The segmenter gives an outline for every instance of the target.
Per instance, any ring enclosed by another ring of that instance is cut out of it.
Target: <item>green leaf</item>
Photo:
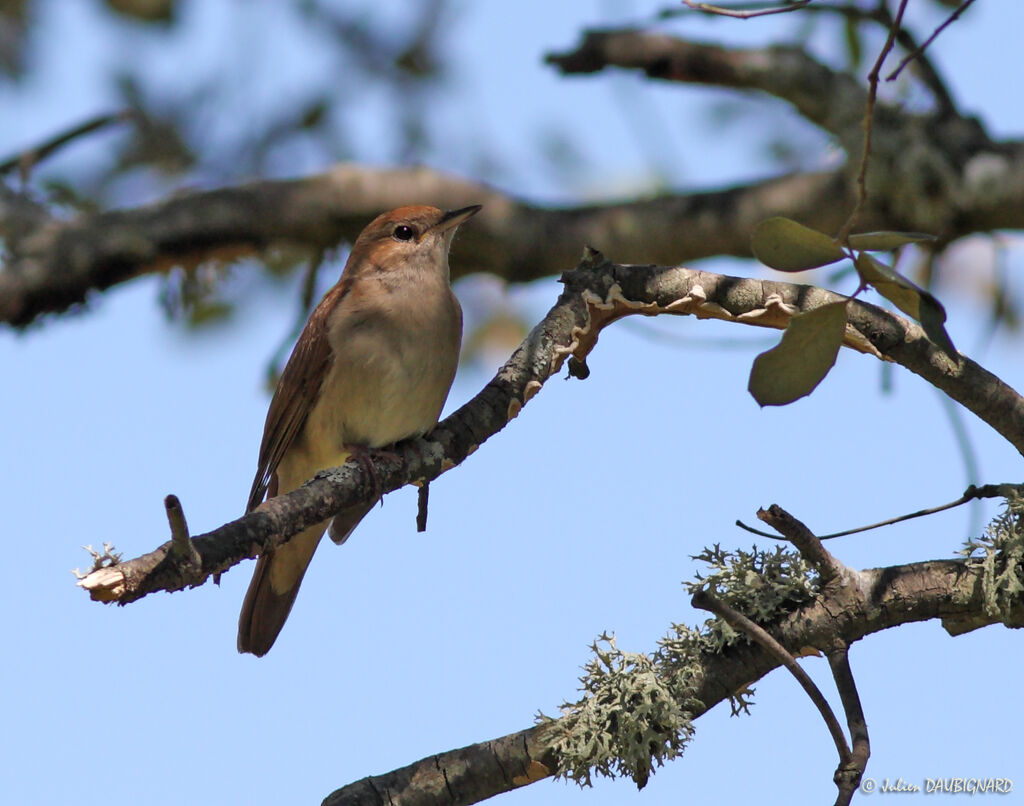
[[[943,306],[934,296],[926,292],[921,301],[921,314],[920,323],[928,338],[955,361],[959,364],[959,355],[944,326],[946,319],[946,313]]]
[[[834,364],[845,334],[846,316],[846,301],[828,304],[793,317],[777,346],[757,356],[753,364],[747,389],[760,405],[785,405],[809,394],[822,380]]]
[[[790,219],[782,217],[774,217],[758,222],[751,237],[751,248],[756,258],[769,267],[782,271],[800,271],[830,264],[842,259],[846,256],[840,247],[828,235],[804,226]]]
[[[894,304],[902,311],[917,320],[921,325],[929,339],[952,358],[957,359],[956,349],[944,327],[946,313],[941,303],[929,292],[923,289],[888,266],[868,254],[861,252],[855,256],[855,266],[862,279],[873,286],[879,293]]]
[[[916,319],[920,318],[920,302],[922,295],[928,293],[884,263],[865,253],[861,252],[856,255],[854,264],[863,281],[875,287],[877,291],[892,302],[903,312]]]
[[[871,251],[890,251],[907,244],[936,240],[935,236],[923,233],[886,231],[878,231],[874,232],[862,233],[849,236],[848,240],[850,248]]]

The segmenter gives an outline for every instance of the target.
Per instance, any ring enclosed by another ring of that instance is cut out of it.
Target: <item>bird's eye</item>
[[[415,234],[414,230],[410,226],[404,225],[398,225],[393,232],[393,237],[398,240],[405,241],[411,240]]]

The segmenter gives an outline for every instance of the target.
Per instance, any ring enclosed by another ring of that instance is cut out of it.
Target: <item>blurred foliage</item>
[[[175,193],[182,186],[213,186],[261,176],[271,176],[322,168],[340,159],[360,157],[351,145],[360,122],[350,115],[369,99],[385,107],[374,113],[391,120],[394,135],[380,159],[398,163],[424,160],[436,146],[426,119],[429,105],[448,86],[447,31],[454,29],[450,0],[431,0],[410,6],[400,16],[380,4],[298,0],[253,9],[246,4],[200,3],[187,0],[106,0],[75,11],[89,14],[99,29],[97,39],[117,41],[103,67],[82,59],[82,70],[92,70],[87,78],[101,97],[104,85],[129,114],[130,123],[103,141],[104,149],[97,159],[42,165],[31,177],[50,202],[83,212],[123,205],[134,205]],[[27,79],[59,58],[60,43],[43,34],[54,16],[66,8],[31,0],[0,0],[0,80],[17,81],[29,92]],[[207,266],[173,270],[161,278],[159,304],[169,319],[194,328],[227,321],[240,298],[239,287],[229,287],[230,269]],[[256,88],[261,76],[278,68],[260,45],[276,36],[275,22],[289,26],[288,39],[316,51],[329,69],[300,81],[302,91],[276,94],[263,104]],[[196,20],[221,16],[232,31],[212,66],[195,63],[204,49],[194,44],[204,34]],[[276,253],[261,265],[268,275],[288,274],[307,261],[310,255]],[[183,64],[169,75],[161,63],[169,57]],[[245,119],[239,126],[238,108]]]
[[[111,134],[89,135],[90,159],[50,160],[32,172],[33,187],[51,202],[78,211],[137,205],[194,186],[211,187],[258,177],[308,173],[345,159],[401,164],[430,161],[442,165],[456,148],[462,169],[486,181],[515,185],[517,178],[488,139],[469,129],[457,145],[444,141],[435,131],[437,101],[454,97],[459,90],[454,60],[462,8],[453,0],[426,0],[413,4],[364,0],[288,0],[260,3],[201,2],[197,0],[105,0],[74,3],[46,3],[41,0],[0,0],[0,81],[25,94],[39,93],[39,77],[72,54],[83,80],[106,100],[103,111],[126,108],[132,119]],[[621,177],[593,171],[576,132],[555,123],[542,125],[528,144],[533,163],[516,166],[519,175],[536,172],[566,188],[565,200],[631,193],[639,186],[669,191],[683,184],[687,160],[693,158],[691,121],[678,125],[631,80],[611,78],[609,82],[611,111],[626,127],[647,167],[644,177]],[[834,145],[781,104],[722,92],[709,96],[706,135],[718,137],[722,127],[744,132],[747,160],[761,158],[753,171],[813,170],[834,157]],[[884,34],[888,14],[876,0],[852,0],[842,3],[814,3],[787,16],[787,42],[804,45],[837,67],[864,75]],[[224,320],[243,294],[221,287],[230,271],[190,279],[190,271],[170,272],[162,282],[161,303],[173,320],[194,327]],[[995,328],[1021,320],[1017,301],[1006,289],[1005,273],[996,267],[980,280]],[[900,46],[920,40],[958,3],[947,0],[922,0],[912,5],[916,40],[908,32]],[[88,19],[90,38],[101,45],[104,58],[77,58],[78,41],[60,41],[58,20]],[[520,327],[514,314],[471,335],[470,358],[508,340]],[[685,34],[685,20],[698,12],[677,7],[649,16],[650,24]],[[290,274],[310,256],[287,255],[262,264],[265,275]],[[933,259],[919,268],[923,287],[961,269]],[[900,85],[934,87],[935,82],[917,64],[901,78]],[[385,136],[375,136],[367,154],[365,119],[368,113]],[[723,30],[737,21],[718,18]],[[208,47],[211,33],[218,38],[215,50]],[[302,48],[303,59],[289,57]]]
[[[173,0],[105,0],[107,6],[113,11],[126,17],[145,22],[168,23],[173,22],[177,3]]]
[[[396,134],[389,158],[397,162],[423,159],[434,145],[424,114],[432,98],[447,84],[449,67],[444,55],[447,31],[453,28],[450,0],[430,0],[412,6],[398,18],[378,4],[300,0],[252,9],[243,4],[210,3],[203,5],[185,0],[107,0],[87,10],[101,29],[99,39],[118,43],[103,69],[83,59],[82,69],[97,72],[87,78],[99,88],[106,84],[123,107],[133,111],[136,125],[131,135],[113,144],[111,157],[103,165],[45,178],[57,186],[76,186],[76,196],[104,205],[134,203],[141,175],[149,195],[167,194],[183,183],[210,184],[281,172],[288,160],[274,157],[299,145],[311,149],[310,161],[323,165],[350,155],[348,110],[370,94],[383,99]],[[22,79],[56,59],[59,43],[44,35],[51,17],[64,10],[35,0],[0,0],[0,67],[6,80]],[[243,97],[256,95],[244,85],[275,65],[259,45],[277,34],[274,24],[285,24],[298,47],[308,45],[334,66],[309,83],[308,91],[277,95],[267,109],[256,110],[246,103],[244,125],[227,118]],[[220,15],[235,35],[226,39],[213,67],[188,63],[203,33],[195,20]],[[166,68],[156,64],[170,57],[183,62],[169,77]]]
[[[0,0],[0,74],[10,78],[20,78],[25,68],[24,58],[29,20],[29,0]]]

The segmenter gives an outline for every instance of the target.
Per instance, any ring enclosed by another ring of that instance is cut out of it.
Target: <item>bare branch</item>
[[[830,665],[843,705],[852,742],[852,752],[846,764],[841,764],[835,775],[835,781],[840,791],[835,806],[847,806],[860,783],[870,755],[870,746],[866,721],[849,661],[847,644],[843,643],[835,649],[827,653]]]
[[[73,140],[114,124],[131,119],[133,113],[129,110],[123,110],[115,113],[96,116],[20,153],[0,161],[0,175],[17,168],[23,182],[27,181],[32,170],[37,164]]]
[[[268,500],[255,511],[191,541],[200,556],[203,576],[214,575],[283,541],[293,534],[342,510],[412,482],[430,481],[457,465],[485,441],[503,428],[571,356],[577,377],[585,375],[586,359],[603,328],[628,315],[686,314],[763,327],[784,328],[793,315],[847,298],[815,287],[724,276],[677,267],[622,266],[609,263],[597,251],[589,250],[579,268],[562,276],[565,288],[558,301],[485,388],[474,398],[440,424],[427,437],[402,443],[394,450],[369,454],[380,488],[373,481],[364,462],[353,462],[319,475],[298,490]],[[862,302],[850,301],[845,345],[904,366],[971,410],[1024,454],[1024,397],[965,356],[955,363],[927,339],[920,327],[892,313]],[[102,578],[89,575],[78,583],[96,599],[128,603],[156,590],[178,590],[197,582],[176,565],[167,543],[152,553],[106,570]]]
[[[707,591],[699,591],[693,595],[691,602],[694,607],[708,611],[722,619],[739,632],[745,634],[759,645],[775,660],[789,671],[805,691],[821,715],[830,733],[840,757],[841,766],[848,764],[851,757],[851,752],[837,719],[828,703],[816,685],[788,651],[764,629],[747,617]]]
[[[856,179],[857,193],[857,201],[850,215],[837,235],[837,240],[841,243],[846,243],[862,209],[866,204],[868,196],[867,187],[867,174],[870,157],[874,115],[880,71],[885,59],[894,46],[896,36],[901,27],[902,18],[908,0],[901,0],[886,40],[868,77],[869,87],[865,105],[861,127],[862,131],[862,152]]]
[[[548,55],[545,60],[567,74],[586,74],[612,67],[639,69],[651,78],[673,81],[761,91],[791,103],[803,117],[838,137],[848,147],[861,119],[867,94],[853,76],[833,70],[810,56],[801,48],[786,46],[748,49],[732,48],[680,39],[673,36],[628,29],[607,31],[588,31],[573,51]]]

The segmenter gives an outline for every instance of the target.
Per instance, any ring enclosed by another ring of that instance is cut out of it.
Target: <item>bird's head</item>
[[[365,271],[386,272],[399,269],[443,272],[447,277],[449,249],[457,227],[481,209],[479,204],[445,212],[432,206],[413,205],[401,207],[382,214],[365,227],[353,246],[346,271],[361,273]]]

